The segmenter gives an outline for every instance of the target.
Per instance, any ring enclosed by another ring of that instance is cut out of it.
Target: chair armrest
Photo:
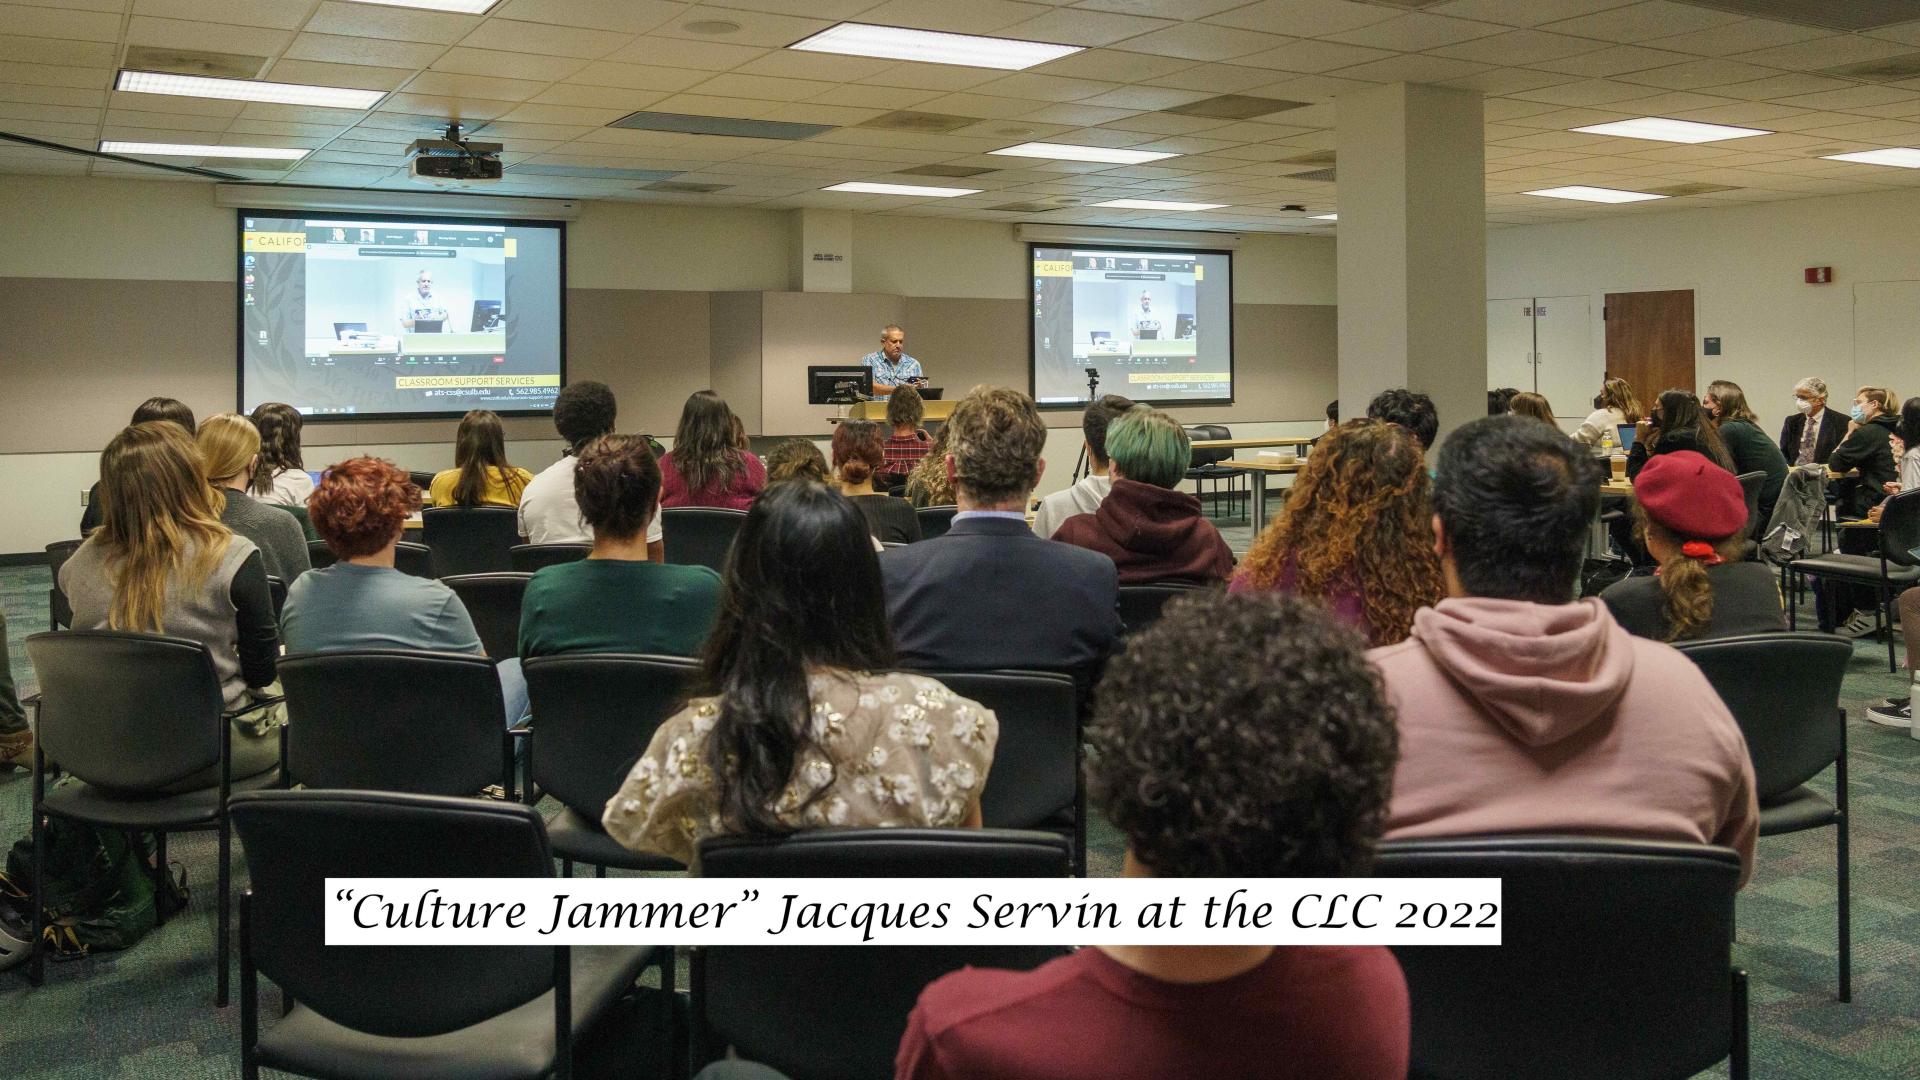
[[[283,703],[286,695],[273,695],[271,696],[255,698],[251,703],[242,708],[223,712],[223,717],[230,721],[271,706]]]

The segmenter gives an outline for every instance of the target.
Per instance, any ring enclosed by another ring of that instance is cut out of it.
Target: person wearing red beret
[[[1775,576],[1766,565],[1747,559],[1748,512],[1738,479],[1700,453],[1684,450],[1651,457],[1634,482],[1634,517],[1658,566],[1653,576],[1627,578],[1602,591],[1601,597],[1619,624],[1637,636],[1668,642],[1732,636],[1787,629]]]

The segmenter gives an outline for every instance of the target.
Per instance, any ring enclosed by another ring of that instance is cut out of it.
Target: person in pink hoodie
[[[1448,437],[1439,458],[1433,527],[1449,596],[1416,614],[1410,639],[1370,651],[1399,715],[1400,757],[1387,829],[1387,838],[1526,833],[1568,833],[1720,844],[1740,853],[1744,882],[1751,873],[1758,823],[1752,763],[1737,723],[1695,665],[1671,646],[1628,634],[1597,598],[1574,600],[1587,531],[1598,508],[1599,464],[1551,427],[1503,415],[1473,421]]]

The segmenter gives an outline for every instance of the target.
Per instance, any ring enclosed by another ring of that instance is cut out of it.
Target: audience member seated
[[[860,509],[874,538],[884,543],[911,543],[921,539],[921,530],[913,506],[904,499],[896,499],[874,488],[885,459],[880,426],[868,421],[846,421],[837,426],[831,441],[834,486]],[[902,387],[889,400],[889,408],[905,392],[912,392],[912,387]]]
[[[190,408],[178,400],[168,397],[152,397],[143,402],[135,410],[128,424],[135,425],[152,421],[168,421],[180,425],[191,437],[196,431],[195,417]],[[104,510],[100,497],[100,484],[96,482],[89,491],[87,503],[80,524],[80,536],[85,537],[101,524]]]
[[[594,538],[576,500],[574,476],[580,451],[591,441],[613,433],[617,412],[617,401],[607,385],[593,380],[570,383],[559,392],[553,407],[553,420],[557,431],[568,446],[560,459],[527,482],[519,502],[519,532],[530,544],[592,543]],[[649,561],[665,563],[663,533],[657,512],[645,528]]]
[[[248,485],[248,492],[262,502],[304,509],[314,487],[313,481],[304,468],[301,443],[303,419],[298,410],[284,403],[268,402],[257,406],[249,416],[261,440],[260,458]]]
[[[1052,539],[1098,552],[1113,559],[1121,585],[1172,579],[1204,583],[1223,581],[1233,569],[1233,555],[1215,526],[1205,518],[1199,499],[1178,489],[1192,458],[1190,438],[1171,414],[1138,405],[1113,423],[1107,433],[1111,491],[1095,511],[1070,517],[1054,532]]]
[[[866,826],[979,827],[980,801],[999,731],[994,713],[927,678],[892,671],[894,656],[881,590],[880,573],[863,518],[848,501],[820,484],[793,480],[771,488],[751,507],[729,558],[721,613],[704,655],[700,695],[663,724],[604,811],[603,827],[620,844],[692,864],[698,840],[714,835],[782,835],[806,828]]]
[[[1380,393],[1368,404],[1367,417],[1397,424],[1414,433],[1423,451],[1431,449],[1438,432],[1437,408],[1429,395],[1402,389],[1392,389]]]
[[[1591,447],[1599,447],[1610,438],[1617,447],[1619,441],[1618,426],[1628,424],[1637,424],[1642,416],[1642,409],[1630,385],[1624,379],[1610,378],[1605,381],[1601,394],[1594,400],[1595,411],[1587,417],[1572,436],[1576,441]]]
[[[1854,398],[1847,435],[1826,460],[1830,473],[1843,474],[1857,470],[1858,476],[1839,479],[1835,509],[1842,521],[1867,519],[1874,507],[1886,497],[1887,484],[1897,484],[1899,471],[1893,443],[1900,421],[1895,409],[1898,399],[1890,389],[1862,386]],[[1815,598],[1820,627],[1850,638],[1864,637],[1877,629],[1878,592],[1874,587],[1827,580],[1815,580]],[[1839,542],[1842,553],[1872,555],[1879,551],[1878,530],[1842,529]]]
[[[1229,586],[1230,591],[1275,591],[1303,596],[1326,607],[1340,621],[1359,630],[1374,645],[1392,644],[1408,637],[1416,609],[1436,603],[1446,594],[1439,561],[1433,549],[1429,474],[1417,438],[1403,426],[1365,419],[1352,421],[1322,437],[1297,476],[1281,515],[1257,538]]]
[[[1521,392],[1517,388],[1505,387],[1487,391],[1487,415],[1499,415],[1512,411],[1511,404],[1514,397]]]
[[[1091,728],[1089,799],[1126,839],[1124,877],[1250,879],[1364,875],[1386,816],[1395,757],[1394,719],[1358,640],[1297,600],[1208,594],[1175,603],[1155,625],[1135,636],[1102,684]],[[899,1080],[1105,1080],[1116,1077],[1232,1077],[1403,1080],[1408,1066],[1409,1004],[1404,978],[1390,950],[1380,946],[1112,945],[1086,948],[1029,972],[965,968],[927,986],[908,1022],[895,1067]]]
[[[663,479],[661,503],[665,507],[702,506],[747,510],[766,483],[766,472],[757,456],[736,446],[734,431],[735,416],[722,397],[708,389],[691,395],[684,405],[675,437],[674,448],[660,462]]]
[[[0,612],[0,772],[16,768],[31,769],[34,736],[18,696],[11,670],[7,648],[4,610]]]
[[[1726,448],[1736,475],[1762,471],[1766,476],[1758,497],[1758,517],[1763,527],[1770,520],[1786,479],[1788,464],[1778,447],[1759,426],[1757,417],[1746,401],[1740,385],[1719,379],[1710,383],[1703,404]]]
[[[1541,395],[1529,392],[1515,392],[1509,400],[1507,412],[1542,421],[1558,429],[1558,423],[1548,399]]]
[[[253,542],[260,551],[267,574],[288,584],[312,567],[304,530],[294,515],[253,498],[245,489],[255,472],[260,438],[251,421],[237,414],[225,413],[212,416],[198,426],[196,441],[206,481],[212,487],[221,522],[236,534]]]
[[[1700,454],[1730,473],[1734,473],[1734,465],[1724,443],[1697,397],[1685,389],[1669,389],[1660,394],[1650,416],[1642,418],[1637,424],[1635,439],[1628,455],[1626,474],[1634,480],[1650,458],[1657,455],[1682,451],[1690,451]]]
[[[1627,633],[1597,597],[1574,602],[1589,526],[1597,509],[1601,464],[1567,438],[1521,417],[1481,418],[1453,432],[1441,453],[1435,492],[1435,536],[1450,597],[1417,613],[1410,640],[1371,651],[1399,717],[1400,756],[1387,832],[1389,838],[1522,833],[1576,833],[1726,845],[1741,854],[1744,879],[1751,871],[1758,821],[1753,768],[1740,729],[1698,667],[1670,646]]]
[[[1335,399],[1327,404],[1325,411],[1325,431],[1331,431],[1339,426],[1339,401]]]
[[[200,455],[186,427],[174,421],[146,421],[126,428],[110,442],[101,456],[100,503],[103,522],[60,568],[59,585],[73,608],[73,629],[133,631],[190,639],[208,647],[228,712],[247,708],[275,682],[279,640],[264,562],[257,545],[220,524],[214,491],[200,472]],[[234,722],[231,744],[231,777],[253,776],[279,763],[278,713],[262,709]],[[182,792],[218,783],[218,766],[171,786]]]
[[[1110,489],[1109,462],[1106,446],[1108,431],[1113,421],[1133,407],[1134,403],[1125,397],[1110,394],[1090,403],[1084,411],[1081,423],[1089,472],[1071,486],[1043,497],[1038,504],[1033,523],[1035,534],[1043,538],[1051,538],[1069,517],[1096,512]]]
[[[578,504],[595,538],[587,559],[544,567],[529,580],[522,601],[519,652],[523,658],[566,653],[625,653],[697,656],[713,626],[720,598],[721,578],[705,566],[657,564],[649,561],[644,529],[656,514],[660,472],[644,436],[612,435],[596,439],[580,452],[574,476]]]
[[[1920,396],[1904,401],[1895,438],[1903,449],[1899,459],[1899,479],[1885,488],[1889,494],[1920,489]],[[1903,590],[1897,600],[1898,620],[1904,640],[1906,661],[1912,683],[1920,683],[1920,586]],[[1868,718],[1879,724],[1907,729],[1920,739],[1920,729],[1912,725],[1911,692],[1904,696],[1890,696],[1868,710]],[[1870,510],[1869,518],[1878,522],[1885,503]]]
[[[910,473],[906,487],[908,502],[917,508],[954,505],[955,499],[951,476],[948,469],[947,453],[950,423],[937,432],[928,454]]]
[[[901,548],[889,549],[881,557],[887,608],[903,664],[911,668],[962,669],[1023,668],[1073,673],[1083,691],[1089,688],[1122,629],[1117,612],[1118,573],[1112,559],[1082,548],[1041,540],[1025,522],[1024,507],[1042,472],[1046,429],[1032,400],[1016,390],[981,386],[957,404],[949,423],[948,465],[960,507],[947,534]]]
[[[831,479],[826,458],[812,441],[801,438],[792,438],[775,447],[765,460],[769,485],[800,478],[827,485]]]
[[[484,647],[461,599],[442,582],[410,575],[395,568],[395,549],[408,517],[420,509],[420,496],[406,472],[379,458],[361,457],[330,466],[309,503],[313,525],[339,560],[330,566],[310,571],[291,584],[281,618],[288,653],[316,653],[377,649],[429,651],[485,655]],[[526,715],[527,693],[517,657],[497,662],[508,724],[515,724]]]
[[[1784,458],[1794,467],[1809,464],[1826,464],[1832,452],[1844,439],[1848,431],[1848,417],[1836,414],[1827,408],[1828,386],[1818,377],[1806,377],[1795,385],[1794,394],[1797,411],[1787,417],[1783,425],[1779,446]]]
[[[912,470],[931,450],[932,436],[920,426],[924,417],[924,405],[918,392],[913,386],[902,386],[888,397],[886,417],[889,433],[883,441],[884,466],[876,478],[876,486],[888,488],[905,484]]]
[[[512,466],[507,461],[503,428],[498,415],[490,410],[471,410],[463,417],[456,431],[455,468],[438,472],[432,479],[429,495],[431,505],[438,507],[487,505],[517,508],[524,490],[534,477],[528,470]]]
[[[1644,533],[1645,546],[1659,565],[1657,576],[1632,576],[1610,586],[1600,594],[1615,620],[1631,634],[1668,642],[1784,630],[1787,626],[1776,577],[1768,565],[1748,560],[1747,509],[1739,481],[1697,453],[1682,450],[1652,458],[1634,485],[1634,514]]]

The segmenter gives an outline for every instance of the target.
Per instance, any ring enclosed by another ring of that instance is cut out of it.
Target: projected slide
[[[524,414],[549,410],[562,382],[562,226],[554,223],[288,215],[241,211],[240,384],[243,411],[267,401],[285,402],[314,420],[457,415],[474,408]]]
[[[1231,255],[1225,252],[1145,251],[1114,247],[1033,247],[1033,289],[1032,383],[1036,400],[1042,404],[1082,404],[1088,400],[1090,369],[1099,375],[1099,391],[1157,404],[1217,403],[1232,399],[1231,300]]]

